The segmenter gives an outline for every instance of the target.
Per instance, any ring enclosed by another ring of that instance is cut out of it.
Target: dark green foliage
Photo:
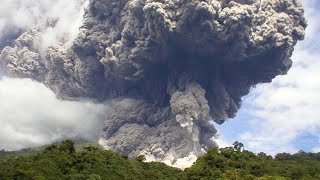
[[[144,157],[142,156],[134,160],[129,160],[126,155],[120,155],[111,151],[105,150],[92,146],[86,147],[81,151],[76,151],[72,141],[67,140],[58,145],[54,144],[46,147],[41,153],[29,155],[24,155],[8,154],[4,156],[0,156],[0,179],[50,179],[54,180],[59,179],[72,179],[77,180],[82,179],[86,180],[87,179],[97,180],[102,179],[118,180],[135,179],[181,179],[184,175],[182,170],[170,167],[160,163],[143,163]]]
[[[162,163],[155,162],[149,163],[144,163],[144,157],[140,156],[135,159],[130,159],[125,155],[120,155],[111,151],[101,149],[97,146],[81,147],[79,151],[72,141],[65,141],[61,143],[48,146],[43,148],[41,152],[27,154],[7,153],[3,151],[0,155],[0,179],[47,179],[96,180],[104,179],[108,180],[129,179],[164,179],[173,180],[177,179],[188,180],[198,180],[200,179],[207,180],[284,180],[288,179],[311,180],[320,180],[320,153],[306,153],[302,151],[292,155],[287,153],[280,153],[273,158],[262,152],[257,154],[251,152],[243,149],[243,143],[235,142],[234,147],[220,148],[211,148],[208,152],[198,159],[196,163],[191,167],[183,171],[179,169],[170,167]]]
[[[249,180],[253,179],[266,180],[283,180],[287,179],[289,180],[293,179],[310,180],[320,180],[320,153],[307,153],[300,151],[296,154],[281,153],[276,155],[275,158],[262,152],[257,154],[257,155],[249,151],[243,149],[243,144],[235,141],[234,147],[220,148],[222,149],[215,148],[211,148],[206,154],[199,158],[193,166],[185,170],[188,179],[208,179]]]

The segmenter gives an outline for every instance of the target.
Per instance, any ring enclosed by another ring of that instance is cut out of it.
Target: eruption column
[[[101,141],[106,147],[134,156],[145,154],[159,160],[167,160],[174,164],[178,159],[192,155],[198,156],[209,147],[217,145],[211,140],[217,133],[215,128],[208,121],[213,120],[218,123],[222,123],[228,118],[234,117],[241,105],[241,97],[249,93],[250,88],[259,83],[268,83],[278,75],[286,74],[292,63],[290,57],[297,41],[303,39],[306,22],[303,16],[303,10],[296,0],[236,0],[212,0],[208,1],[192,0],[92,0],[85,13],[83,25],[71,48],[67,48],[62,42],[48,48],[45,58],[40,56],[39,51],[32,43],[43,30],[43,28],[29,30],[16,39],[15,45],[3,49],[0,58],[0,63],[7,75],[32,78],[42,82],[55,91],[59,97],[68,99],[79,98],[93,98],[103,101],[108,100],[112,106],[112,111],[106,114],[105,126],[101,134]]]

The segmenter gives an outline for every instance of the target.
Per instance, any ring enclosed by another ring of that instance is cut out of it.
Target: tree
[[[58,147],[58,150],[62,152],[64,152],[70,154],[75,153],[75,149],[74,145],[75,145],[73,141],[69,140],[65,140],[67,141],[63,141]]]
[[[243,143],[237,141],[236,140],[233,144],[235,150],[238,151],[242,151],[242,150],[244,147]]]
[[[235,179],[244,180],[283,180],[287,179],[308,180],[320,180],[320,153],[304,153],[300,152],[295,154],[281,153],[274,159],[262,152],[257,155],[247,150],[243,150],[243,144],[239,142],[235,142],[233,147],[219,148],[215,147],[209,148],[208,152],[198,158],[194,165],[188,168],[183,171],[179,169],[168,166],[162,163],[156,162],[146,163],[144,156],[140,156],[135,159],[127,158],[127,156],[118,154],[109,150],[105,150],[95,147],[87,147],[82,149],[82,151],[75,151],[74,144],[72,141],[63,141],[62,143],[48,146],[41,152],[26,155],[24,151],[20,155],[18,151],[4,155],[0,155],[0,179],[104,179],[125,179],[141,180],[148,179],[152,180],[154,179],[191,180],[206,179],[229,180]]]

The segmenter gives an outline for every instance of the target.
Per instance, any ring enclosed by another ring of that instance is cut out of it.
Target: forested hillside
[[[255,154],[249,151],[243,149],[243,143],[235,142],[233,147],[223,148],[211,148],[206,154],[199,158],[193,166],[184,170],[177,169],[158,162],[147,163],[143,162],[144,158],[141,156],[135,159],[130,159],[125,155],[121,155],[108,150],[104,150],[96,146],[89,146],[81,149],[73,144],[75,143],[69,140],[61,143],[48,146],[36,152],[11,153],[2,152],[0,156],[0,179],[117,179],[183,179],[204,179],[249,180],[253,179],[264,180],[279,180],[292,179],[315,180],[320,179],[320,153],[311,153],[299,152],[293,155],[285,153],[278,154],[274,158],[263,153]]]

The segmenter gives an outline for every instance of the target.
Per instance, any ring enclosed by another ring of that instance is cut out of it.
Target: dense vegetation
[[[243,143],[235,142],[233,147],[223,148],[211,148],[206,154],[199,158],[193,166],[183,171],[179,169],[170,167],[164,164],[155,162],[149,163],[143,162],[144,158],[129,159],[127,156],[118,154],[108,150],[104,150],[96,146],[91,145],[80,150],[72,141],[65,141],[61,143],[48,146],[44,148],[40,152],[39,148],[34,154],[30,150],[21,154],[17,153],[8,153],[4,152],[0,153],[0,179],[117,179],[191,179],[195,179],[247,180],[255,179],[262,180],[282,180],[289,179],[316,180],[320,180],[320,153],[306,153],[302,151],[292,155],[285,153],[278,154],[274,158],[263,153],[255,154],[249,151],[243,149]]]

